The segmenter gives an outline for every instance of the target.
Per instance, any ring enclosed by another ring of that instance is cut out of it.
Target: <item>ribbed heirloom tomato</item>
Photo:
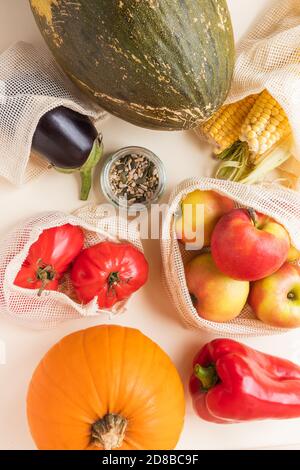
[[[23,264],[15,280],[14,284],[20,287],[31,289],[39,289],[39,295],[44,290],[57,290],[59,281],[69,267],[71,263],[78,255],[83,248],[84,238],[84,234],[80,227],[69,224],[44,230],[41,234],[36,242],[30,247],[28,255]]]
[[[129,243],[118,243],[106,241],[93,246],[82,251],[74,263],[71,274],[71,279],[79,300],[85,304],[97,297],[99,308],[110,308],[117,302],[126,299],[134,292],[144,285],[148,277],[148,264],[142,252]]]

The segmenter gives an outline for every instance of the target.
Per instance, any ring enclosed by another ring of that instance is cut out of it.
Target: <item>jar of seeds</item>
[[[101,175],[101,184],[102,190],[107,199],[116,206],[124,208],[141,210],[145,209],[152,203],[157,202],[165,189],[166,179],[165,169],[160,159],[153,152],[141,147],[127,147],[121,149],[109,157],[104,164]]]

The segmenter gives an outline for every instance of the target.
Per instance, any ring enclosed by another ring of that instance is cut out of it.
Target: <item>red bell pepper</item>
[[[190,382],[190,392],[192,396],[195,411],[203,419],[218,423],[225,423],[269,419],[283,419],[300,417],[300,367],[287,360],[262,353],[235,341],[227,339],[217,339],[205,345],[196,356],[193,363],[194,370]]]
[[[70,224],[65,225],[44,230],[41,234],[36,242],[31,245],[28,255],[23,264],[14,282],[17,286],[29,289],[38,289],[40,296],[43,290],[57,290],[59,281],[70,265],[83,248],[84,240],[84,234],[80,227],[74,226]]]
[[[119,301],[126,299],[134,292],[144,285],[147,280],[148,274],[148,264],[143,254],[139,250],[129,243],[118,243],[106,241],[93,246],[82,251],[74,263],[71,273],[71,279],[79,300],[85,305],[96,297],[100,308],[109,308]]]

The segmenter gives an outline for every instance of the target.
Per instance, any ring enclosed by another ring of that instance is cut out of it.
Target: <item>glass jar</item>
[[[135,146],[129,146],[121,149],[109,156],[104,163],[101,174],[100,181],[102,191],[106,198],[110,202],[115,206],[129,211],[140,211],[145,210],[152,204],[157,202],[164,192],[166,185],[166,174],[164,166],[161,160],[152,152],[146,148]],[[131,156],[133,155],[142,156],[149,160],[157,170],[158,180],[158,185],[154,192],[153,196],[142,203],[135,203],[131,205],[127,204],[127,200],[115,194],[111,184],[110,177],[111,171],[116,162],[126,156]]]

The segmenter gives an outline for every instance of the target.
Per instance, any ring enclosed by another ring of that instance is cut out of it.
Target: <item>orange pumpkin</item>
[[[64,338],[47,353],[38,366],[32,378],[29,388],[27,402],[27,411],[30,429],[38,448],[44,450],[93,450],[97,449],[146,450],[170,450],[176,446],[183,425],[185,405],[183,387],[177,371],[170,359],[158,345],[137,330],[118,326],[104,326],[90,328],[74,333]]]

